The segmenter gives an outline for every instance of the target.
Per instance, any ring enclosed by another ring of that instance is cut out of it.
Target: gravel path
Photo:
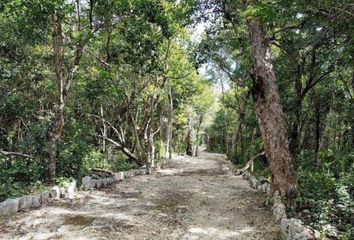
[[[17,214],[8,219],[0,219],[0,239],[134,239],[138,240],[149,239],[178,239],[185,240],[204,239],[208,240],[227,239],[260,239],[265,240],[280,239],[277,225],[272,221],[270,210],[263,206],[265,196],[250,188],[247,182],[238,177],[231,174],[222,154],[201,153],[200,157],[178,157],[167,163],[167,167],[151,175],[137,176],[123,181],[103,190],[82,192],[74,203],[62,202],[54,202],[49,205],[36,210]]]

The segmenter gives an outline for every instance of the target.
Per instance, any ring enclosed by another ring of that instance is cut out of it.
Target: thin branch
[[[161,127],[160,125],[156,131],[152,133],[152,136],[156,135],[159,131],[160,131]]]
[[[254,160],[261,156],[265,155],[265,152],[264,151],[256,155],[249,160],[244,167],[240,169],[236,169],[236,171],[235,175],[239,175],[241,174],[249,168],[252,164]]]
[[[86,49],[84,49],[85,52],[94,57],[103,65],[106,67],[111,68],[110,64],[109,64],[105,61],[95,54]]]
[[[137,163],[140,164],[139,158],[127,148],[123,146],[117,142],[112,139],[111,139],[107,137],[99,136],[101,138],[108,141],[114,145],[120,150],[128,157],[133,160]]]
[[[30,155],[22,153],[16,152],[12,152],[0,150],[0,154],[4,155],[5,156],[18,156],[22,157],[29,158],[33,159],[34,157]]]
[[[276,35],[277,34],[281,32],[285,32],[286,31],[295,29],[299,29],[303,28],[308,19],[307,18],[303,20],[303,21],[296,25],[288,26],[284,28],[278,30],[274,32],[273,33],[271,38],[270,39],[270,40],[274,40]]]
[[[310,90],[318,83],[328,75],[334,71],[332,70],[328,70],[319,77],[314,81],[309,82],[305,87],[302,92],[301,96],[303,99],[309,90]]]
[[[108,124],[114,131],[118,136],[120,141],[122,142],[120,143],[124,143],[122,135],[113,125],[113,124],[101,117],[97,115],[91,114],[90,114],[91,116],[100,120],[103,121],[103,122]]]

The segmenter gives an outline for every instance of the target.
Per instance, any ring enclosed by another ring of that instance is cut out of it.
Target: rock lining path
[[[190,240],[199,239],[207,240],[230,239],[254,239],[265,240],[280,239],[278,226],[272,219],[270,208],[262,206],[266,196],[250,188],[247,182],[239,177],[232,175],[223,155],[202,152],[199,157],[178,157],[167,163],[167,167],[150,175],[137,176],[123,181],[103,190],[82,191],[75,202],[69,203],[62,200],[33,211],[18,213],[8,219],[0,219],[0,239],[134,239],[138,240],[149,239],[167,240],[172,239]]]

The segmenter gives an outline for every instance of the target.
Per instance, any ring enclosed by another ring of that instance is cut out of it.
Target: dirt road
[[[118,183],[107,189],[81,192],[76,202],[72,203],[64,202],[57,202],[39,209],[17,214],[7,219],[0,220],[0,239],[129,239],[141,240],[146,239],[177,239],[186,240],[203,239],[207,240],[230,239],[260,239],[265,240],[280,239],[277,225],[272,221],[270,210],[263,206],[264,196],[249,187],[247,182],[238,177],[231,174],[223,156],[218,154],[203,153],[198,157],[178,157],[168,163],[167,167],[151,175],[137,176]]]

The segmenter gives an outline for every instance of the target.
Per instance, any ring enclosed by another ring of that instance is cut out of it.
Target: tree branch
[[[133,153],[128,149],[112,139],[111,139],[107,137],[99,136],[100,137],[103,139],[108,141],[114,145],[120,150],[128,157],[138,164],[139,166],[141,163],[141,162],[135,154]]]
[[[22,157],[29,158],[33,159],[34,157],[30,155],[22,153],[16,152],[12,152],[0,150],[0,154],[4,155],[5,156],[18,156]]]
[[[84,49],[85,52],[94,57],[103,65],[108,68],[111,68],[110,64],[109,64],[102,59],[98,56],[86,49]]]
[[[236,169],[236,171],[235,175],[239,175],[241,174],[249,168],[252,164],[254,160],[261,156],[265,155],[265,152],[264,151],[260,153],[255,156],[248,161],[244,167],[240,169]]]
[[[273,33],[271,39],[270,37],[271,42],[273,40],[275,40],[275,35],[278,33],[286,31],[295,29],[299,29],[303,28],[303,27],[307,21],[309,19],[307,18],[303,20],[303,21],[296,25],[288,26],[284,28],[278,30],[274,32]]]

